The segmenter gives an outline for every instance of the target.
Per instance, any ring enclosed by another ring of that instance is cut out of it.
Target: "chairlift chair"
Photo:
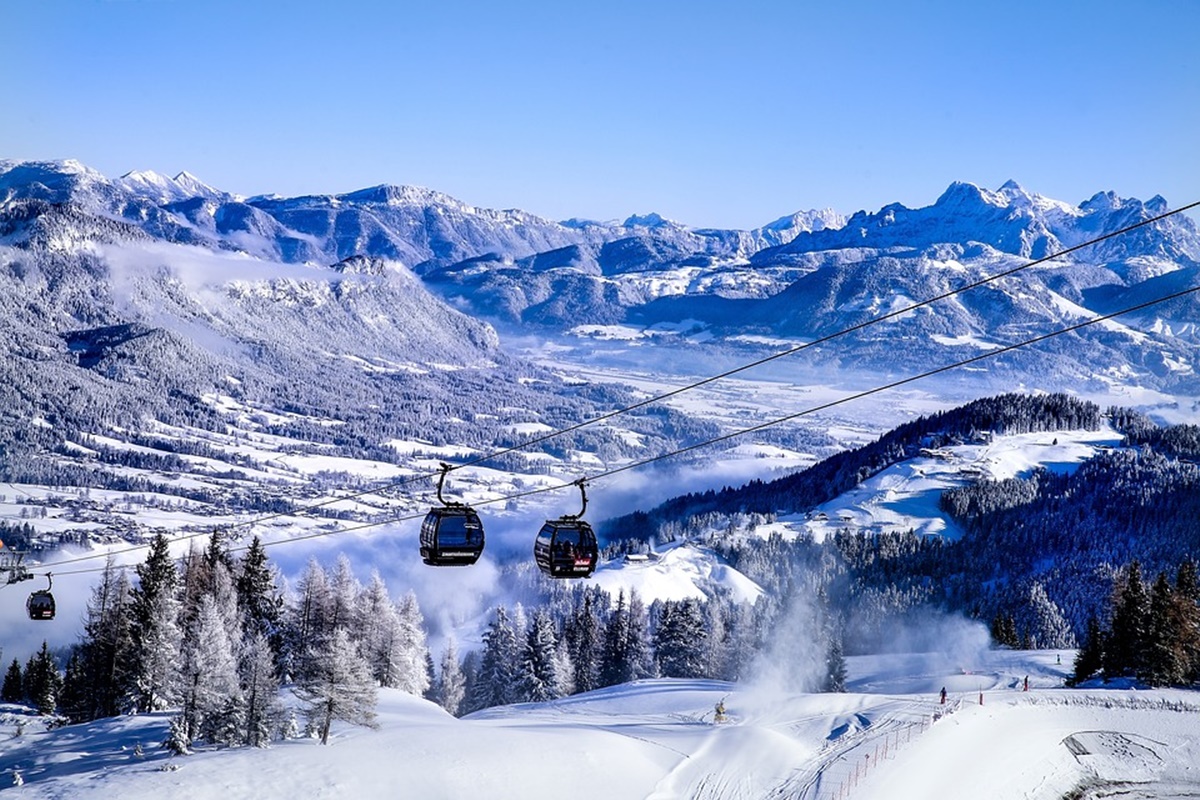
[[[485,543],[484,527],[476,511],[467,504],[446,501],[441,495],[446,475],[453,467],[443,462],[437,488],[438,499],[443,505],[439,508],[431,508],[423,521],[420,534],[420,553],[425,564],[433,566],[465,566],[474,564],[482,553]]]

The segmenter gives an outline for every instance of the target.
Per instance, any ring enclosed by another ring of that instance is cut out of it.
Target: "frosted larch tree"
[[[358,652],[346,629],[339,627],[318,651],[301,683],[297,686],[297,695],[304,701],[310,725],[319,732],[321,743],[327,745],[332,721],[339,720],[367,726],[374,726],[377,690],[367,662]]]

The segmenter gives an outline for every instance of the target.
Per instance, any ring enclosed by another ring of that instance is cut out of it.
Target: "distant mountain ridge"
[[[868,444],[852,450],[841,451],[804,470],[768,481],[754,480],[742,486],[677,496],[648,511],[640,511],[605,522],[601,533],[611,539],[626,539],[650,536],[668,522],[686,523],[690,518],[709,513],[732,515],[741,513],[794,514],[807,511],[846,492],[890,466],[916,456],[922,449],[939,448],[949,444],[986,438],[991,435],[1068,430],[1098,430],[1103,420],[1101,409],[1093,403],[1062,394],[1038,395],[1009,394],[978,399],[962,406],[906,422]]]
[[[172,178],[150,171],[134,171],[112,180],[80,163],[71,160],[56,162],[0,161],[0,207],[34,199],[55,204],[76,203],[90,210],[127,220],[159,239],[246,252],[287,262],[332,263],[358,254],[397,260],[419,272],[488,254],[516,259],[573,245],[594,247],[627,238],[680,239],[686,251],[707,248],[748,255],[764,247],[782,245],[798,232],[840,223],[843,219],[833,211],[803,212],[779,219],[755,231],[695,231],[654,214],[631,217],[622,224],[575,220],[560,224],[517,209],[498,210],[479,208],[439,192],[415,186],[380,185],[338,195],[313,195],[289,198],[271,195],[245,198],[213,188],[185,171]]]
[[[652,213],[628,216],[623,222],[550,221],[519,210],[484,210],[427,188],[381,185],[339,195],[241,198],[208,186],[185,172],[173,178],[138,171],[111,180],[77,162],[20,162],[0,161],[0,241],[14,244],[38,228],[48,249],[103,234],[127,240],[137,236],[284,263],[323,267],[357,257],[405,265],[456,310],[488,321],[532,327],[542,332],[578,332],[580,326],[621,326],[649,332],[685,330],[702,333],[708,346],[820,338],[1163,213],[1169,206],[1160,196],[1144,202],[1101,191],[1077,206],[1030,192],[1011,180],[995,191],[955,182],[932,205],[911,209],[897,203],[846,218],[830,210],[799,212],[750,231],[693,228]],[[1200,284],[1200,232],[1192,218],[1179,214],[841,340],[837,347],[808,354],[823,369],[895,370],[949,362]],[[1165,390],[1200,391],[1200,300],[1190,297],[1044,344],[1037,353],[1019,352],[984,367],[1009,385],[1025,376],[1047,389],[1087,386],[1098,389],[1128,381]],[[52,209],[57,222],[39,227],[21,224]]]
[[[994,192],[961,181],[953,184],[930,206],[913,210],[899,204],[888,205],[876,213],[856,212],[840,228],[801,233],[788,243],[756,255],[756,262],[767,264],[800,254],[855,248],[885,250],[890,248],[923,249],[950,242],[979,242],[1000,252],[1033,259],[1041,258],[1170,210],[1161,195],[1145,201],[1121,198],[1111,192],[1100,192],[1076,207],[1027,191],[1011,179]],[[1135,256],[1200,260],[1200,236],[1190,218],[1182,216],[1162,221],[1133,235],[1095,245],[1086,256],[1091,261],[1112,261]]]

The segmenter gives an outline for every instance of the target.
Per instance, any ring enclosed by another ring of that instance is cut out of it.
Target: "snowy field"
[[[1039,799],[1112,797],[1170,799],[1200,796],[1200,696],[1186,691],[1063,688],[1073,651],[997,651],[958,647],[956,652],[851,658],[848,694],[792,694],[776,686],[665,679],[622,685],[549,703],[494,708],[457,720],[429,702],[390,690],[381,692],[377,729],[337,726],[328,747],[304,738],[280,742],[266,750],[226,749],[173,758],[156,746],[165,736],[166,716],[132,716],[49,730],[14,706],[0,706],[0,794],[26,798],[96,798],[200,800],[326,798],[549,798],[669,800],[676,798],[756,800],[766,798],[888,800],[903,798]],[[714,709],[723,700],[728,720],[717,724]],[[16,769],[24,785],[12,785]]]

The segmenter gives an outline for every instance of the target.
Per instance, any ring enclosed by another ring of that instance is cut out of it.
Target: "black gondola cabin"
[[[586,512],[587,506],[586,481],[582,478],[574,482],[581,492],[582,507],[578,515],[566,515],[554,520],[547,520],[536,537],[534,547],[535,561],[542,572],[553,578],[587,578],[595,571],[599,557],[597,541],[593,529],[582,517]]]
[[[442,494],[446,475],[454,468],[450,464],[442,463],[437,489],[438,500],[444,504],[441,508],[432,508],[427,514],[423,522],[420,534],[420,553],[425,564],[433,566],[466,566],[474,564],[483,552],[485,542],[483,525],[476,511],[466,504],[446,502]]]
[[[598,561],[598,548],[595,535],[589,523],[575,517],[564,517],[556,520],[548,520],[541,529],[535,541],[534,551],[535,561],[544,574],[556,578],[588,578],[594,571]]]
[[[49,590],[37,590],[30,595],[27,601],[27,611],[31,620],[53,620],[55,616],[55,602],[53,596]]]
[[[481,520],[473,508],[460,504],[451,504],[440,508],[433,508],[427,514],[422,524],[420,536],[420,553],[425,564],[435,566],[472,565],[478,560],[484,548],[484,530]]]

